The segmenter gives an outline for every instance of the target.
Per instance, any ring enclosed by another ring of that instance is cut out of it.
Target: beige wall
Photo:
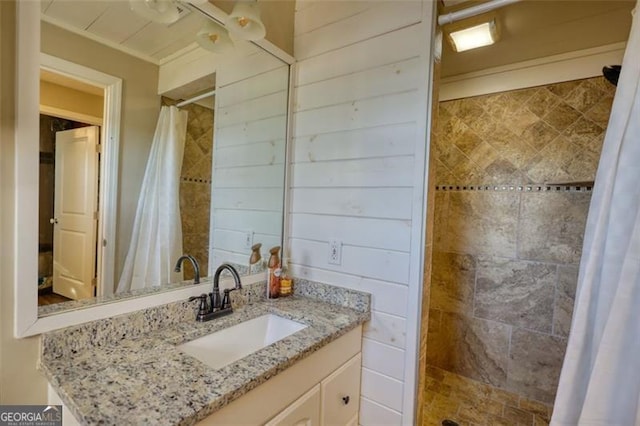
[[[86,66],[123,79],[123,102],[120,141],[118,215],[117,220],[116,263],[115,280],[119,278],[125,259],[147,157],[151,146],[160,106],[160,99],[157,94],[158,80],[158,67],[154,65],[109,48],[66,31],[61,28],[42,22],[42,48],[44,53]]]
[[[570,191],[518,191],[517,186],[563,181],[589,181],[594,179],[615,88],[599,77],[440,103],[435,151],[437,184],[447,186],[447,191],[440,186],[435,198],[435,235],[427,352],[427,364],[548,404],[553,403],[570,325],[584,231],[591,193]],[[515,190],[493,190],[494,185],[515,186]],[[491,190],[473,190],[468,186],[489,185]]]
[[[0,203],[2,207],[0,211],[0,404],[41,404],[46,402],[46,380],[36,369],[38,345],[38,337],[19,339],[13,338],[14,311],[13,307],[14,289],[14,270],[13,261],[15,257],[14,242],[17,237],[15,226],[14,207],[14,197],[16,189],[14,177],[15,165],[14,111],[15,65],[15,1],[0,1],[0,179]]]
[[[40,80],[40,105],[101,118],[103,114],[103,104],[104,100],[103,96],[95,95],[83,92],[56,84],[51,82]]]

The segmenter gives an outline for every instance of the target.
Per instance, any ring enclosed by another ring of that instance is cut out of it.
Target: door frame
[[[113,285],[103,285],[103,283],[113,283],[115,278],[115,249],[117,206],[118,168],[122,93],[122,79],[101,72],[87,67],[46,54],[40,52],[40,68],[52,72],[86,83],[103,88],[104,92],[104,107],[100,133],[101,153],[99,169],[99,192],[98,203],[99,207],[98,220],[97,249],[97,274],[96,278],[97,296],[108,296],[113,294]],[[56,115],[64,114],[73,120],[74,112],[58,110]],[[56,112],[41,107],[40,111],[45,114]],[[82,119],[81,114],[74,114],[78,119]]]

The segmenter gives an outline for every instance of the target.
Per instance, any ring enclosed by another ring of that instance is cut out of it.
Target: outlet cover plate
[[[329,243],[328,264],[341,265],[342,247],[342,242],[338,240],[330,240]]]
[[[244,235],[244,248],[247,249],[251,249],[251,248],[253,245],[254,232],[250,230],[247,230]]]

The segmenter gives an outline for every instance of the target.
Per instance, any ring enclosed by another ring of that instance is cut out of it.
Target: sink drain
[[[460,425],[456,422],[448,419],[446,419],[442,421],[442,426],[458,426]]]

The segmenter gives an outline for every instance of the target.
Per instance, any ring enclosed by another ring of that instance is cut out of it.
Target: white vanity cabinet
[[[266,382],[201,421],[198,426],[229,424],[279,426],[357,426],[360,395],[362,326],[358,327],[291,366]]]
[[[299,361],[224,407],[199,422],[198,426],[215,425],[255,425],[278,426],[357,426],[360,396],[362,325],[354,329]],[[79,424],[62,402],[51,385],[49,385],[49,404],[59,404],[63,405],[63,425],[68,426],[75,426]]]
[[[360,354],[358,354],[305,394],[266,424],[266,426],[312,426],[321,425],[332,426],[336,425],[345,426],[353,424],[357,425],[359,403],[361,360]]]
[[[321,421],[321,402],[320,385],[317,385],[297,400],[265,425],[266,426],[313,426],[320,425]]]
[[[356,419],[355,424],[357,424],[357,418],[359,405],[361,370],[361,355],[358,354],[324,380],[321,382],[321,402],[322,424],[327,425],[347,425],[352,423],[354,418]]]

